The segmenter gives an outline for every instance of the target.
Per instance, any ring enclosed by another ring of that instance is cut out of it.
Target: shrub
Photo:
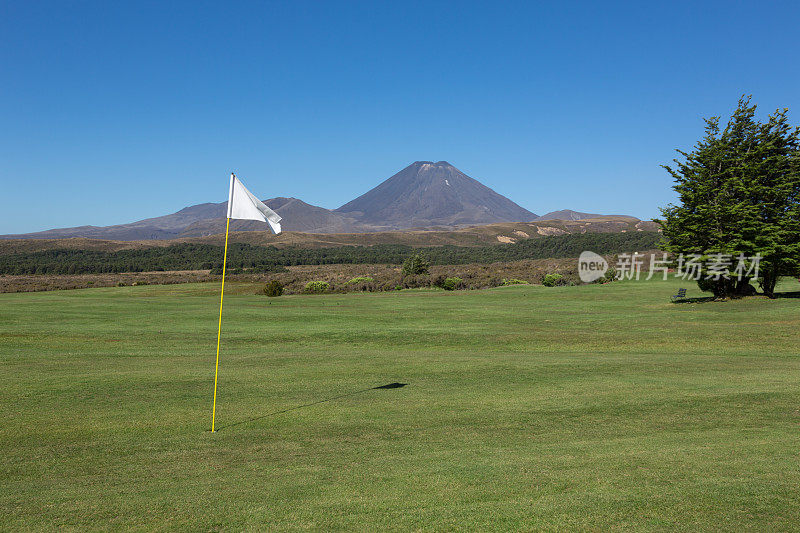
[[[264,288],[264,293],[269,297],[277,297],[283,295],[283,285],[277,280],[270,280]]]
[[[348,289],[363,291],[372,291],[379,290],[379,284],[376,283],[374,278],[367,276],[359,276],[351,279],[342,285],[343,292]]]
[[[324,281],[311,281],[306,284],[304,291],[306,293],[322,293],[327,292],[330,288],[329,283]]]
[[[544,276],[542,283],[544,286],[551,287],[564,284],[564,277],[560,274],[554,273],[552,274],[548,274]]]
[[[442,285],[442,289],[450,291],[458,289],[463,288],[464,284],[462,278],[456,277],[450,277],[445,279]]]
[[[429,263],[421,254],[415,254],[407,258],[403,263],[401,272],[403,276],[428,274],[429,270]]]
[[[396,280],[387,280],[379,284],[376,284],[376,290],[383,291],[391,291],[395,289],[396,284]]]
[[[417,288],[428,287],[432,284],[428,276],[415,276],[406,276],[402,278],[402,287],[407,289],[412,288]]]
[[[524,280],[511,278],[512,279],[503,279],[502,281],[502,285],[506,286],[510,285],[523,284],[528,284],[528,282]]]
[[[361,276],[359,277],[355,277],[349,280],[346,284],[371,283],[375,282],[374,278],[367,276]]]
[[[603,277],[600,278],[596,281],[599,283],[606,283],[611,282],[616,280],[616,268],[613,266],[609,266]]]

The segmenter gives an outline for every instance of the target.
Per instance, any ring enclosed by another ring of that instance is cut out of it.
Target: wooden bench
[[[672,295],[671,298],[673,300],[686,298],[686,288],[680,288],[677,294],[676,295]]]

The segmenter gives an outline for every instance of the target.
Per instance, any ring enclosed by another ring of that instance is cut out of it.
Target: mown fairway
[[[724,303],[670,304],[669,297],[681,284],[700,296],[693,284],[669,281],[558,288],[520,286],[468,292],[403,291],[394,293],[269,298],[254,295],[255,285],[231,285],[225,308],[216,434],[209,433],[219,286],[215,284],[134,287],[0,295],[1,400],[0,457],[2,529],[318,529],[333,530],[420,529],[727,529],[790,530],[800,522],[800,299],[749,299]],[[364,390],[391,382],[408,383],[403,389]],[[783,290],[797,290],[797,282],[786,283]]]

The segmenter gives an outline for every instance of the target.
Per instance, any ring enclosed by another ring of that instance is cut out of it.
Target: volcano
[[[336,209],[337,213],[352,217],[362,223],[396,229],[420,227],[479,225],[502,222],[525,222],[535,220],[538,216],[465,174],[447,162],[416,161],[366,193]]]

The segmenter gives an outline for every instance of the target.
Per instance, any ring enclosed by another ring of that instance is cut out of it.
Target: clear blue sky
[[[535,213],[564,208],[652,217],[673,198],[668,177],[658,164],[670,162],[676,148],[689,149],[702,134],[702,116],[730,113],[741,93],[751,93],[763,112],[789,106],[793,123],[800,123],[800,7],[797,2],[443,2],[113,2],[45,2],[0,0],[0,214],[0,234],[88,224],[109,225],[170,213],[190,204],[227,199],[228,172],[235,170],[259,197],[292,196],[332,209],[366,191],[415,160],[445,160]]]

